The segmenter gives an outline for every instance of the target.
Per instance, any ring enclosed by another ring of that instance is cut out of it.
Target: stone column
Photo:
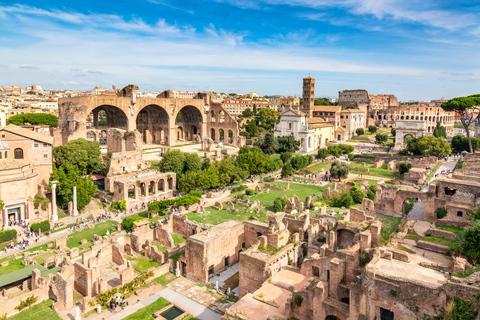
[[[56,183],[57,185],[58,181],[50,181],[52,190],[52,212],[51,221],[57,221],[58,219],[56,201]]]
[[[78,215],[77,202],[77,190],[75,185],[73,188],[73,210],[72,214],[73,216],[77,216]]]

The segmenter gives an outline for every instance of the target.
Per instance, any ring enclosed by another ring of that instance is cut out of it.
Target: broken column
[[[78,215],[77,202],[77,190],[76,186],[73,186],[73,216],[77,216]]]
[[[59,182],[57,181],[51,181],[52,195],[52,212],[51,221],[57,221],[58,219],[57,209],[56,202],[56,184]]]

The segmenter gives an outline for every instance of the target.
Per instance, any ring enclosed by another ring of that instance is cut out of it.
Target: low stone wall
[[[461,283],[457,283],[451,282],[447,284],[446,284],[444,288],[446,293],[449,297],[453,297],[457,296],[462,298],[463,299],[470,300],[474,298],[478,293],[478,287],[468,285]]]
[[[449,226],[455,227],[464,228],[468,226],[472,225],[472,221],[464,220],[463,221],[459,220],[449,220],[441,219],[436,221],[436,223],[440,225]]]
[[[437,237],[439,237],[452,240],[456,240],[457,237],[456,237],[455,233],[448,231],[439,229],[431,228],[427,230],[425,234],[428,234]]]
[[[19,313],[20,311],[15,308],[19,305],[21,301],[25,301],[28,298],[34,296],[37,298],[36,302],[33,304],[35,305],[49,298],[49,286],[44,286],[46,287],[39,288],[28,292],[8,300],[2,301],[2,306],[0,311],[1,315],[7,314],[7,317],[11,317],[11,316]]]
[[[418,247],[427,250],[440,253],[446,253],[452,250],[451,249],[450,247],[421,240],[418,240],[416,246]]]

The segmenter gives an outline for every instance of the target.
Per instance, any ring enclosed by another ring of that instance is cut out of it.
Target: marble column
[[[50,181],[52,190],[52,212],[51,221],[57,221],[58,219],[57,211],[56,198],[56,184],[59,182],[57,181]]]
[[[73,210],[72,214],[73,216],[77,216],[78,215],[77,202],[77,189],[75,185],[73,188]]]

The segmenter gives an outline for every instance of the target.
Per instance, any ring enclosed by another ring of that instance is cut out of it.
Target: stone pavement
[[[220,275],[210,278],[209,282],[215,285],[217,280],[218,281],[218,285],[219,287],[223,287],[225,283],[224,281],[228,279],[234,275],[239,272],[239,262],[231,267],[228,268],[220,273]]]
[[[115,320],[119,320],[124,318],[147,306],[151,304],[160,298],[161,297],[157,294],[153,294],[153,295],[133,305],[126,309],[114,314],[107,319]]]
[[[162,297],[167,300],[178,305],[183,308],[189,311],[190,314],[201,320],[221,320],[221,315],[193,300],[169,288],[166,288],[158,293],[158,296]]]

